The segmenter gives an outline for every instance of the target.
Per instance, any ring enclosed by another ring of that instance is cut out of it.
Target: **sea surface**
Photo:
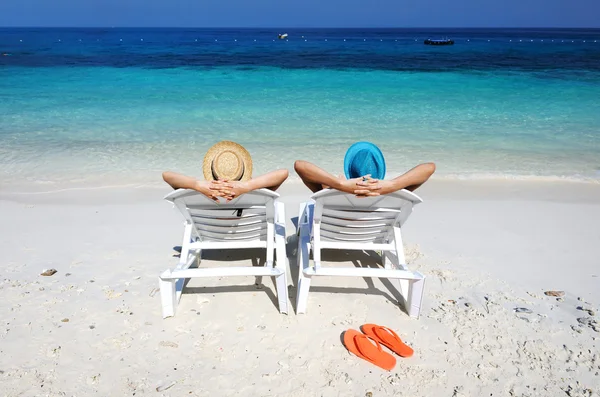
[[[344,152],[354,141],[369,140],[382,147],[390,178],[425,160],[437,162],[439,177],[565,179],[600,181],[600,29],[223,29],[26,29],[0,28],[0,189],[50,189],[68,186],[94,186],[160,183],[160,172],[168,169],[200,176],[203,155],[210,146],[223,138],[244,144],[254,158],[255,175],[276,168],[293,169],[294,159],[310,160],[332,172],[341,173]],[[455,46],[424,46],[423,39],[446,37],[455,40]],[[288,40],[278,40],[277,33],[289,33]]]

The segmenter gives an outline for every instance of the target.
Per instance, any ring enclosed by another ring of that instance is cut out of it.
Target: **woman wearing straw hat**
[[[345,154],[344,163],[345,178],[335,176],[307,161],[299,160],[295,162],[294,168],[306,186],[314,192],[327,188],[332,188],[362,197],[382,195],[402,189],[414,190],[426,182],[435,171],[435,163],[420,164],[402,175],[390,180],[384,180],[386,169],[385,161],[381,150],[371,142],[357,142],[351,146]]]
[[[199,180],[195,178],[169,171],[163,172],[163,180],[175,189],[193,189],[216,201],[223,197],[229,201],[243,193],[262,188],[275,190],[288,178],[288,171],[283,168],[252,179],[252,160],[250,154],[243,146],[231,141],[221,141],[210,148],[205,155],[203,162],[203,172],[205,180]]]

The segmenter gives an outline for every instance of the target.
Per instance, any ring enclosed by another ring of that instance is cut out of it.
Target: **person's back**
[[[402,175],[390,180],[384,180],[386,169],[385,161],[381,150],[375,145],[369,142],[357,142],[351,146],[345,154],[344,165],[345,178],[335,176],[307,161],[299,160],[295,162],[294,168],[304,183],[311,191],[316,192],[326,188],[331,188],[361,196],[375,196],[388,193],[402,189],[413,191],[426,182],[435,171],[435,163],[420,164]]]

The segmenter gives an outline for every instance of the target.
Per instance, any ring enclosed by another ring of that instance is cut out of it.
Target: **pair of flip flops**
[[[373,324],[364,324],[361,328],[362,333],[352,329],[345,331],[343,338],[343,342],[346,348],[355,355],[388,371],[394,368],[396,361],[395,357],[388,353],[382,350],[381,345],[385,346],[401,357],[408,357],[412,356],[414,352],[412,348],[406,345],[394,331],[386,327]]]

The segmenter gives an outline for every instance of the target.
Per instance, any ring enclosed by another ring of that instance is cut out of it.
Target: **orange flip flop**
[[[380,367],[388,371],[394,368],[397,360],[390,354],[383,351],[379,343],[375,340],[371,339],[367,336],[355,330],[350,329],[344,332],[343,342],[346,348],[355,355]]]
[[[389,348],[401,357],[408,357],[412,356],[414,352],[412,348],[405,344],[394,331],[386,327],[373,324],[364,324],[361,328],[361,330],[365,335]]]

